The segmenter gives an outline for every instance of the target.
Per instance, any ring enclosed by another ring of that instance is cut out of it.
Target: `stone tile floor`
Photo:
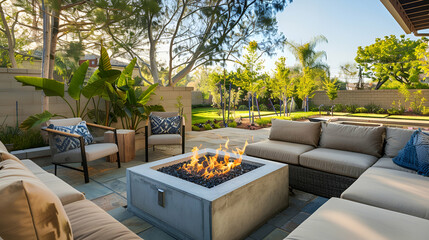
[[[130,229],[144,239],[174,239],[173,237],[126,210],[126,180],[125,176],[126,168],[142,164],[144,164],[144,149],[137,151],[136,157],[133,161],[122,164],[122,168],[118,169],[115,163],[110,163],[102,159],[94,161],[89,164],[90,177],[90,183],[84,185],[83,175],[79,172],[64,168],[59,167],[57,176],[62,179],[80,191],[84,192],[87,199],[89,199],[106,211],[112,216]],[[289,207],[272,218],[251,234],[246,238],[255,240],[262,239],[283,239],[293,230],[329,199],[295,190],[290,196]],[[230,139],[229,146],[242,148],[246,140],[250,143],[257,142],[267,139],[269,133],[269,129],[251,130],[232,128],[226,128],[200,132],[190,132],[186,133],[186,152],[191,151],[194,146],[201,148],[218,148],[220,144],[224,144],[227,139]],[[180,146],[156,146],[155,152],[151,148],[149,153],[150,161],[154,161],[182,153]],[[34,159],[37,164],[44,165],[44,169],[53,174],[53,165],[47,165],[49,158]]]

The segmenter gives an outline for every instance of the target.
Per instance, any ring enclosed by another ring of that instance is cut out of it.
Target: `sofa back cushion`
[[[385,149],[385,156],[388,157],[392,158],[397,156],[400,150],[404,148],[407,143],[410,139],[412,134],[413,134],[414,130],[396,128],[392,128],[388,127],[387,129],[386,127]]]
[[[321,126],[320,122],[301,122],[282,120],[276,119],[272,119],[272,125],[269,138],[271,140],[285,141],[288,142],[304,144],[313,146],[317,147],[319,141],[320,135],[320,126]]]
[[[57,196],[53,193],[33,174],[21,164],[14,160],[5,160],[0,162],[0,211],[1,215],[0,220],[0,237],[6,240],[9,239],[73,239],[71,227],[69,220],[61,203]]]
[[[385,131],[385,127],[368,127],[348,125],[341,124],[327,123],[322,123],[322,130],[320,142],[320,147],[327,148],[356,152],[381,157],[382,150],[383,144],[383,135]]]

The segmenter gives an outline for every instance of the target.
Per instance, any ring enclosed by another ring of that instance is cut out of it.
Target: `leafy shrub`
[[[19,150],[39,147],[46,146],[47,144],[38,130],[30,130],[24,131],[16,127],[4,126],[0,126],[0,141],[5,144],[13,144],[13,150]]]
[[[205,124],[204,127],[205,130],[212,130],[213,129],[211,125],[209,124]]]
[[[192,127],[192,131],[200,131],[201,130],[200,127],[193,125]]]
[[[209,104],[196,104],[191,106],[193,107],[191,108],[199,108],[210,107],[213,105]]]
[[[358,108],[357,107],[355,111],[357,112],[355,113],[368,113],[368,110],[364,107],[359,107]]]
[[[385,114],[386,112],[386,110],[382,108],[379,108],[381,109],[377,109],[379,110],[375,113],[380,114]]]
[[[391,115],[402,115],[404,113],[404,109],[393,107],[389,109],[387,109],[387,112]]]
[[[274,109],[275,107],[276,111],[279,111],[280,109],[280,105],[278,104],[274,104]]]
[[[267,125],[271,123],[271,118],[262,118],[260,119],[256,119],[256,121],[255,121],[259,126],[264,127],[269,126]]]
[[[237,127],[237,123],[234,121],[230,122],[228,125],[228,127],[232,127],[233,128]]]
[[[238,110],[248,110],[248,107],[245,105],[240,105],[238,108]]]
[[[219,123],[214,123],[213,126],[214,130],[215,129],[221,128],[221,127]]]
[[[333,111],[336,112],[345,112],[346,110],[346,105],[340,104],[336,104],[334,107]]]
[[[367,110],[368,113],[377,113],[380,108],[381,107],[375,104],[372,103],[364,106]]]
[[[259,110],[262,111],[268,111],[268,107],[264,104],[260,104],[262,105],[259,105]]]
[[[429,108],[427,108],[425,107],[422,112],[423,115],[429,115]]]
[[[351,113],[356,113],[356,109],[358,108],[357,105],[351,104],[353,105],[346,105],[346,112]]]

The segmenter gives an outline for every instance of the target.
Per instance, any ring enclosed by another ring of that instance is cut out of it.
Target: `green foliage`
[[[346,110],[346,105],[340,104],[336,104],[334,107],[333,111],[336,112],[345,112]]]
[[[233,121],[229,123],[228,122],[228,127],[236,128],[237,126],[237,122]]]
[[[246,105],[240,105],[238,108],[238,110],[248,110],[248,106]]]
[[[268,111],[269,110],[267,106],[264,104],[260,104],[259,106],[259,110],[262,111]]]
[[[418,57],[419,54],[423,48],[427,47],[427,40],[423,38],[416,40],[412,40],[401,35],[399,39],[394,35],[389,36],[385,36],[384,39],[376,38],[375,43],[365,47],[359,47],[357,51],[357,56],[355,59],[358,64],[363,67],[365,71],[365,75],[373,79],[373,81],[377,81],[376,89],[380,89],[382,85],[389,81],[397,81],[409,85],[414,85],[419,83],[419,75],[421,71],[422,64]]]
[[[192,131],[200,131],[201,130],[200,127],[193,125],[192,127]]]
[[[220,124],[218,123],[214,123],[213,126],[214,129],[218,129],[221,128]]]
[[[21,123],[20,128],[27,130],[34,127],[38,126],[43,123],[54,117],[61,116],[59,115],[53,114],[47,111],[42,112],[44,113],[37,114],[30,116],[25,120]]]
[[[426,98],[423,97],[423,94],[421,90],[416,90],[412,92],[408,90],[406,85],[402,84],[400,88],[398,89],[399,93],[403,96],[404,100],[404,104],[409,103],[409,107],[411,111],[417,114],[421,114],[425,108],[424,103],[426,102]]]
[[[261,119],[257,119],[256,122],[259,126],[263,127],[267,127],[270,123],[271,125],[271,119],[273,118],[259,118]]]
[[[0,141],[5,144],[13,144],[13,150],[19,150],[40,147],[48,145],[44,140],[40,132],[36,130],[30,130],[24,131],[16,127],[5,126],[4,123],[0,126]]]
[[[372,103],[364,106],[367,110],[368,113],[377,113],[380,108],[381,107],[375,104]]]
[[[211,125],[209,124],[205,124],[204,127],[205,130],[212,130],[213,129]]]
[[[327,95],[328,97],[331,101],[337,98],[338,94],[337,78],[331,80],[328,79],[328,78],[322,83],[324,83],[324,87]]]
[[[351,113],[356,113],[356,108],[357,110],[358,106],[354,104],[350,105],[346,105],[346,112]]]
[[[359,107],[357,108],[356,108],[355,112],[358,113],[368,113],[368,110],[364,107]]]
[[[280,109],[280,104],[274,104],[274,109],[275,107],[276,111],[279,111]]]
[[[22,86],[34,86],[36,90],[43,90],[44,94],[47,96],[55,96],[64,97],[64,83],[55,80],[37,77],[19,76],[15,76],[15,78],[18,82],[22,83]]]
[[[381,109],[378,109],[376,113],[379,114],[385,114],[387,111],[383,108],[379,108]]]

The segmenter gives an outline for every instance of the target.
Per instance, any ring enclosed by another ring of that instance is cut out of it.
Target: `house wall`
[[[397,90],[391,89],[387,89],[385,90],[339,90],[337,98],[331,102],[324,91],[316,91],[314,96],[311,100],[312,104],[318,105],[325,104],[323,105],[342,104],[349,104],[347,105],[355,104],[361,107],[370,104],[375,104],[385,109],[392,108],[392,101],[399,101],[404,102],[403,96]],[[424,105],[429,108],[429,89],[422,89],[423,97],[425,97],[427,101]],[[412,93],[417,90],[411,90]]]

